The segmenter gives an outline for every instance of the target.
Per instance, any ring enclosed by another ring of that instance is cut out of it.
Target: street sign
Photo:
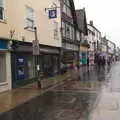
[[[52,19],[57,18],[57,10],[56,9],[54,10],[49,10],[49,19]]]
[[[33,40],[33,55],[39,55],[39,41],[37,40]]]

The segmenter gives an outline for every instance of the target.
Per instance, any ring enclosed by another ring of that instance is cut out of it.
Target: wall
[[[61,25],[60,12],[60,8],[58,8],[58,18],[53,20],[49,20],[47,12],[45,12],[45,8],[47,8],[51,7],[52,3],[54,2],[60,7],[59,4],[59,0],[23,0],[12,0],[12,3],[11,0],[6,0],[6,22],[0,22],[0,29],[1,27],[0,33],[0,37],[5,38],[10,38],[10,30],[15,30],[15,33],[13,39],[20,40],[22,41],[23,36],[27,42],[31,42],[35,39],[34,34],[34,32],[29,30],[25,30],[24,28],[26,27],[26,17],[27,15],[26,10],[26,6],[28,6],[34,9],[35,10],[36,22],[36,26],[38,29],[38,39],[39,39],[41,44],[49,45],[53,46],[57,46],[60,47],[61,45],[61,38],[60,31]],[[53,31],[54,28],[53,23],[55,21],[56,21],[59,23],[58,26],[58,31],[59,35],[58,36],[58,40],[54,40]]]
[[[97,49],[97,40],[99,45],[100,43],[101,45],[101,32],[96,29],[95,27],[88,24],[87,27],[88,25],[88,29],[89,33],[88,31],[88,37],[87,38],[89,42],[91,47],[90,47],[89,51],[93,51],[94,50],[94,46],[93,42],[95,42],[96,43],[96,47]]]

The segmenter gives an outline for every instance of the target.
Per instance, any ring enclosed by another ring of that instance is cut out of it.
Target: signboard
[[[8,49],[7,45],[7,41],[5,41],[0,39],[0,49]]]
[[[39,53],[39,41],[37,40],[33,40],[33,55],[39,55],[40,51]]]
[[[16,58],[16,65],[17,71],[16,69],[17,75],[17,79],[20,80],[25,78],[25,72],[24,68],[25,70],[24,66],[25,68],[24,63],[24,57],[22,56],[20,56]]]
[[[49,19],[52,19],[57,18],[57,10],[49,10]]]

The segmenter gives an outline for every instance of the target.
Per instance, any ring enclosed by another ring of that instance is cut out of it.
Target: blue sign
[[[20,56],[16,58],[16,65],[17,71],[16,69],[17,74],[17,78],[18,80],[25,79],[25,68],[24,61],[24,57]]]
[[[49,10],[49,19],[52,19],[57,18],[57,10]]]
[[[22,57],[18,57],[16,58],[17,62],[16,60],[17,64],[18,65],[24,65],[24,58]]]
[[[0,49],[7,49],[8,48],[7,45],[7,41],[3,40],[0,39]]]

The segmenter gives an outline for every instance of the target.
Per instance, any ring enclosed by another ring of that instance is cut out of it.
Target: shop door
[[[0,54],[0,83],[6,82],[6,68],[5,55],[4,54]]]

